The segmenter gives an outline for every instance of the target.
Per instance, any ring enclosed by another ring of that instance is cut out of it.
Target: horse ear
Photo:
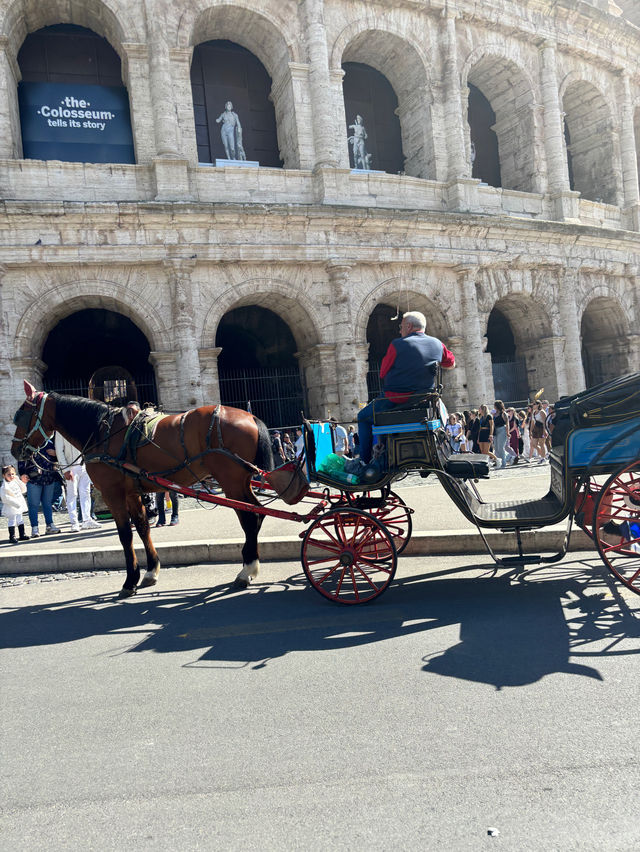
[[[27,380],[24,380],[24,389],[25,395],[28,400],[32,400],[35,396],[37,392],[34,386],[30,384]]]

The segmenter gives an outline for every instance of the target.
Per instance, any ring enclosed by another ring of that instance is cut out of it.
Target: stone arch
[[[625,344],[630,335],[629,310],[630,306],[625,304],[604,284],[590,290],[584,302],[585,306],[581,318],[582,358],[587,388],[608,380],[630,371],[628,348]]]
[[[243,4],[221,2],[208,5],[203,11],[190,7],[181,18],[176,39],[178,48],[186,48],[210,40],[228,40],[240,44],[256,55],[268,71],[273,80],[279,79],[285,66],[290,62],[301,62],[301,57],[298,42],[289,34],[285,34],[286,28],[284,21],[264,9],[259,12]]]
[[[78,282],[68,282],[50,289],[41,294],[28,305],[18,323],[15,336],[15,358],[39,358],[49,331],[62,319],[74,312],[87,308],[102,308],[123,314],[131,319],[146,336],[152,349],[165,350],[169,336],[169,332],[160,315],[150,304],[135,293],[131,288],[116,282],[100,280],[82,281],[83,292],[78,294]]]
[[[254,278],[230,286],[219,295],[205,317],[201,341],[201,348],[214,346],[216,332],[221,319],[229,310],[250,305],[258,305],[274,312],[286,322],[295,338],[298,349],[302,351],[318,344],[322,338],[319,329],[323,328],[324,323],[310,302],[300,299],[299,295],[287,281],[269,278]]]
[[[524,68],[513,59],[493,45],[486,45],[471,52],[464,64],[461,75],[463,87],[475,86],[489,102],[495,115],[495,124],[489,129],[494,132],[497,139],[501,181],[501,186],[506,189],[530,192],[539,191],[539,165],[536,160],[540,131],[536,117],[536,88],[532,79]]]
[[[506,292],[496,299],[486,319],[488,350],[492,357],[493,380],[496,396],[511,402],[526,399],[531,391],[544,386],[550,396],[556,396],[557,380],[555,373],[555,353],[552,319],[542,303],[530,292]],[[492,338],[503,325],[505,320],[513,339],[513,350],[507,354],[499,349]]]
[[[399,119],[406,173],[418,177],[436,177],[435,148],[429,107],[431,102],[430,91],[431,79],[428,57],[415,41],[389,27],[381,28],[379,24],[364,19],[351,24],[340,33],[331,51],[331,67],[340,67],[344,63],[358,63],[373,68],[385,77],[398,98],[397,114]]]
[[[7,10],[3,18],[2,35],[6,36],[11,57],[15,59],[22,43],[29,33],[54,24],[67,23],[85,27],[105,37],[123,61],[125,57],[122,46],[126,42],[141,42],[145,40],[139,32],[134,20],[125,10],[122,5],[109,0],[85,0],[80,4],[71,4],[66,0],[50,0],[46,3],[36,0],[14,0]]]
[[[384,281],[374,288],[362,302],[356,316],[354,332],[356,342],[366,344],[367,328],[370,316],[377,305],[383,303],[398,306],[400,313],[407,310],[406,304],[410,305],[409,309],[421,311],[427,318],[427,333],[445,340],[451,337],[454,332],[446,308],[441,301],[438,287],[432,285],[416,277],[407,278],[395,276]]]
[[[565,138],[573,190],[580,192],[583,198],[613,204],[620,204],[619,176],[615,164],[614,130],[611,112],[605,97],[598,87],[572,72],[563,80],[561,88],[562,108],[565,114]]]

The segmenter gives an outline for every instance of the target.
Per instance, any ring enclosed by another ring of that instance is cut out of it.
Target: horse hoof
[[[234,582],[233,587],[236,590],[243,590],[247,589],[249,585],[249,581],[245,578],[237,577]]]
[[[157,578],[151,577],[145,577],[140,581],[139,587],[142,588],[153,586],[157,584]]]
[[[138,590],[136,588],[130,589],[123,587],[120,591],[118,595],[118,599],[123,599],[134,596]]]

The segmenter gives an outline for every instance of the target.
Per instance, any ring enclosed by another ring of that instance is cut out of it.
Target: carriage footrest
[[[505,556],[499,558],[499,563],[502,565],[518,564],[522,565],[529,564],[536,565],[542,563],[542,557],[537,554]]]
[[[446,473],[455,478],[466,479],[489,478],[489,459],[488,455],[480,454],[470,454],[462,454],[448,458],[444,465],[444,469]]]

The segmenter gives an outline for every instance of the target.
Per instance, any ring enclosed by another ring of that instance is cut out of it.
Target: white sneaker
[[[101,524],[93,519],[85,521],[81,524],[82,529],[88,530],[95,529],[101,529]]]
[[[81,529],[80,524],[77,522],[75,522],[75,523],[71,525],[71,531],[74,532],[79,532]]]
[[[40,536],[39,530],[38,527],[32,527],[31,534],[31,538],[35,538]]]

